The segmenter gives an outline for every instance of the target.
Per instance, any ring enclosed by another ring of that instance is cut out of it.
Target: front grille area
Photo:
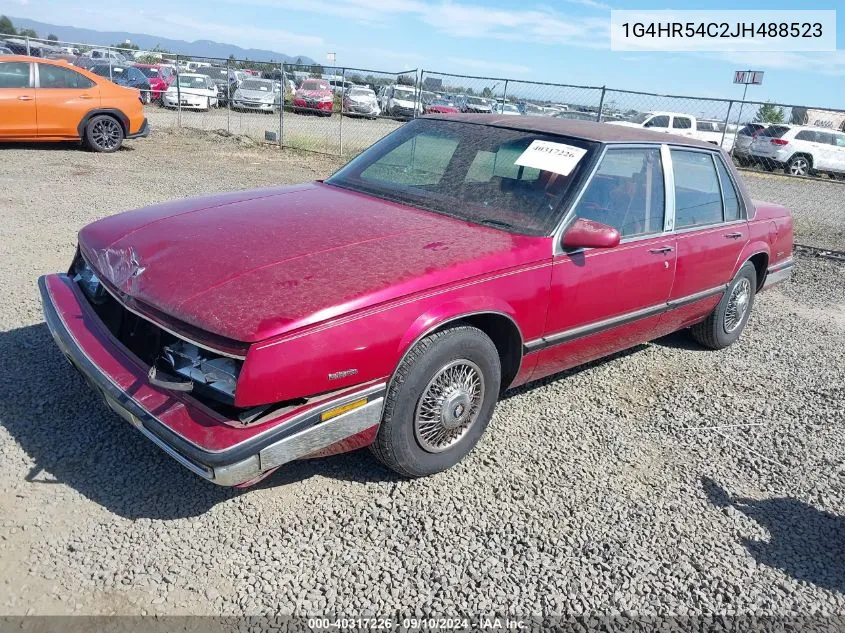
[[[183,361],[175,366],[173,349],[181,349],[187,346],[197,349],[191,342],[174,335],[146,318],[140,316],[128,309],[109,292],[105,288],[85,261],[79,255],[75,260],[70,272],[72,278],[79,288],[82,295],[111,334],[130,352],[144,364],[173,375],[185,376],[188,372]],[[198,368],[197,379],[185,378],[193,383],[191,396],[219,412],[230,415],[239,411],[234,408],[234,391],[226,393],[202,381],[202,368]],[[243,362],[203,349],[200,354],[207,360],[217,359],[234,365],[235,380]]]

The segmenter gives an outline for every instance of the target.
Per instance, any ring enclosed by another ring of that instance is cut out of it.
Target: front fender
[[[406,351],[420,337],[445,323],[465,316],[482,313],[500,313],[515,322],[525,340],[540,336],[544,326],[549,278],[548,264],[542,263],[499,274],[421,296],[407,297],[388,305],[380,305],[358,313],[348,314],[250,346],[240,375],[235,395],[235,406],[248,407],[315,395],[373,381],[388,381]]]
[[[524,338],[518,324],[515,310],[509,303],[498,297],[477,297],[473,296],[455,299],[432,307],[416,319],[406,331],[399,344],[397,353],[401,358],[419,340],[428,334],[451,322],[479,314],[498,314],[509,318],[520,331],[520,336],[524,343]]]

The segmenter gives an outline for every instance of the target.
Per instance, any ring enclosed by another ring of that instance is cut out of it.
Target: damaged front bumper
[[[46,323],[56,343],[66,357],[83,375],[91,387],[103,397],[107,405],[178,462],[199,476],[222,486],[244,485],[258,480],[281,465],[301,458],[329,455],[367,446],[375,438],[381,418],[385,391],[385,383],[369,384],[311,405],[307,404],[257,425],[241,428],[187,395],[168,391],[149,383],[147,375],[149,369],[113,338],[68,275],[41,276],[38,281]]]

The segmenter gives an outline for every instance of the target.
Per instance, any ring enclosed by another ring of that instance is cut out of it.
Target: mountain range
[[[237,60],[269,61],[293,63],[300,59],[303,64],[315,64],[314,60],[306,56],[289,55],[265,49],[243,48],[236,45],[206,40],[190,41],[165,38],[152,35],[119,31],[105,31],[50,24],[23,18],[9,16],[17,29],[33,29],[41,38],[53,33],[61,41],[107,46],[128,40],[142,49],[152,49],[157,46],[171,52],[193,57],[228,58],[231,54]]]

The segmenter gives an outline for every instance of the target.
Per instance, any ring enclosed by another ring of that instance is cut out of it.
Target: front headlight
[[[101,283],[95,272],[81,256],[77,256],[73,269],[74,274],[73,281],[79,285],[83,292],[90,301],[95,304],[100,304],[105,300],[107,292]]]
[[[322,103],[328,103],[333,102],[333,96],[327,95],[326,96],[320,97],[319,102]]]
[[[188,342],[179,340],[163,347],[162,356],[171,366],[176,373],[191,380],[196,384],[202,385],[230,398],[234,398],[241,363],[230,358],[215,355]]]

